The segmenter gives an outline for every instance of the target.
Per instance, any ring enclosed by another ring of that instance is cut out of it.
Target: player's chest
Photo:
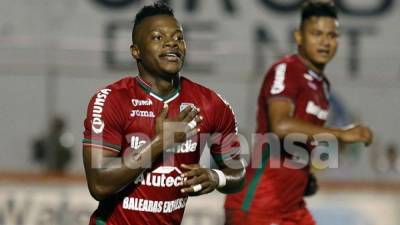
[[[148,135],[153,136],[156,128],[156,124],[157,118],[160,114],[163,108],[164,104],[168,104],[168,112],[167,117],[170,121],[175,120],[178,116],[186,107],[191,106],[199,108],[200,110],[199,116],[207,116],[207,112],[206,108],[203,104],[193,100],[189,100],[184,98],[177,98],[176,100],[166,103],[153,98],[149,97],[133,98],[130,99],[128,104],[125,104],[125,108],[124,117],[126,118],[125,123],[125,128],[124,133],[135,133],[140,132],[145,133]],[[206,127],[200,124],[200,129],[201,127],[204,132]]]
[[[157,133],[157,118],[160,114],[164,106],[164,102],[154,99],[150,97],[132,98],[126,112],[127,118],[124,133],[127,141],[127,145],[134,149],[138,149],[143,145],[151,141]],[[182,158],[200,155],[199,154],[201,148],[202,150],[202,146],[200,139],[201,135],[197,135],[186,141],[171,148],[166,151],[167,154],[173,154],[177,157]],[[188,106],[194,106],[200,108],[201,114],[206,114],[203,106],[195,101],[182,98],[178,98],[168,103],[168,119],[173,123],[174,118]],[[199,133],[206,133],[206,126],[203,124],[199,124],[198,127],[202,131]]]

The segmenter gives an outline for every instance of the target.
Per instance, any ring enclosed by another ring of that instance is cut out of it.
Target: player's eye
[[[158,41],[162,40],[162,36],[160,35],[153,35],[152,38],[152,40],[157,41]]]
[[[318,37],[322,35],[322,32],[320,31],[313,31],[311,33],[313,36],[317,36]]]
[[[183,41],[184,39],[183,35],[178,35],[176,38],[177,41]]]
[[[329,37],[332,38],[337,38],[339,35],[336,33],[329,33]]]

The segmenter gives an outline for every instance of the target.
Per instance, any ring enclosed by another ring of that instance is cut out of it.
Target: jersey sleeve
[[[238,131],[237,124],[234,113],[230,105],[218,94],[213,101],[214,107],[213,115],[214,131],[211,137],[210,150],[213,158],[216,162],[232,159],[239,157],[240,153],[240,144],[238,136]]]
[[[287,98],[295,102],[300,89],[300,86],[298,77],[299,77],[296,69],[291,67],[289,63],[281,63],[272,67],[267,73],[264,83],[262,94],[265,99],[275,98],[273,97]]]
[[[107,150],[113,151],[119,153],[121,149],[123,138],[123,120],[122,115],[115,91],[111,89],[106,88],[101,90],[93,96],[88,105],[86,117],[84,121],[84,133],[83,145],[96,146],[100,146]]]

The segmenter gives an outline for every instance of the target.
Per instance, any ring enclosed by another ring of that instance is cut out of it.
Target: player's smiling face
[[[131,48],[132,54],[139,62],[139,72],[148,73],[154,76],[173,76],[177,75],[183,66],[186,50],[186,45],[184,40],[182,27],[174,17],[166,15],[158,15],[145,18],[139,25],[137,32],[137,43]]]
[[[335,55],[337,50],[338,44],[338,38],[339,34],[338,27],[338,21],[335,19],[330,17],[326,17],[312,17],[305,21],[300,31],[296,32],[296,41],[302,55],[314,64],[324,65],[330,61]]]

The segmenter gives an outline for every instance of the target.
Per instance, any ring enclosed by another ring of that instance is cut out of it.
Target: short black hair
[[[166,15],[174,17],[174,12],[172,8],[166,4],[161,1],[158,1],[153,4],[144,6],[137,14],[136,14],[132,31],[132,42],[134,39],[134,34],[137,27],[145,18],[158,15]]]
[[[337,10],[333,1],[323,1],[319,0],[319,1],[314,0],[310,0],[305,2],[302,6],[301,11],[301,21],[300,26],[303,26],[305,22],[306,21],[312,17],[330,17],[336,19],[338,19],[338,15]]]

